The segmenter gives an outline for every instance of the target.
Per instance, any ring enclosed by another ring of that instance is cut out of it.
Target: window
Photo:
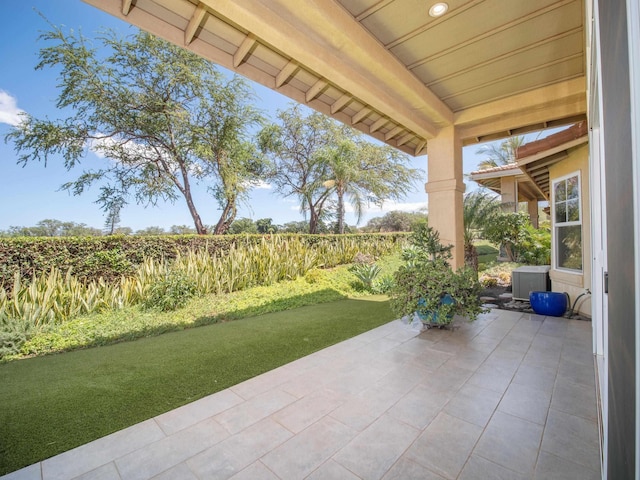
[[[575,173],[553,181],[553,203],[555,263],[555,268],[582,272],[583,267],[582,254],[581,190],[579,173]]]

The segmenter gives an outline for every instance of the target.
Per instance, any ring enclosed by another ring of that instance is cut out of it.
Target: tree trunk
[[[507,254],[507,258],[509,262],[514,262],[516,261],[511,242],[504,242],[505,253]]]
[[[338,231],[339,234],[344,234],[344,215],[345,211],[344,204],[344,191],[338,187],[337,191],[338,201],[337,213]]]
[[[309,229],[309,233],[312,234],[317,234],[318,220],[316,213],[312,210],[310,213]]]
[[[236,215],[235,199],[228,199],[218,222],[214,230],[213,235],[222,235],[226,233],[229,229],[231,224],[234,220]]]
[[[476,247],[472,244],[474,243],[465,244],[465,265],[471,267],[478,274],[478,255]]]
[[[182,193],[185,199],[190,213],[194,222],[195,229],[197,234],[202,235],[207,234],[207,231],[202,221],[194,204],[190,188],[190,184],[188,176],[186,170],[182,164],[181,167],[183,182],[183,187],[180,186],[176,179],[174,179],[174,182],[178,187]]]
[[[192,217],[197,234],[202,235],[207,234],[206,228],[203,224],[191,197],[190,191],[185,192],[185,197],[189,211]]]

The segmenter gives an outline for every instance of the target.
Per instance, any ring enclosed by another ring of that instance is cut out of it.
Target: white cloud
[[[24,111],[18,108],[16,99],[8,93],[3,90],[0,90],[0,123],[4,123],[13,126],[17,126],[21,121],[20,114],[25,113]]]
[[[254,182],[251,186],[255,189],[262,189],[269,190],[273,188],[271,184],[268,183],[261,180],[260,181]]]
[[[102,138],[98,139],[94,139],[87,141],[87,145],[90,151],[96,155],[97,157],[102,159],[106,158],[105,153],[104,155],[104,150],[111,146],[112,146],[116,143],[110,138]]]

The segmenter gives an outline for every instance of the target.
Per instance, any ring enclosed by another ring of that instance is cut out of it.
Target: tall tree
[[[98,236],[102,235],[102,231],[96,228],[90,227],[83,223],[67,222],[54,219],[46,219],[39,221],[34,227],[12,226],[5,232],[0,232],[0,235],[13,236],[46,237],[73,236]]]
[[[234,221],[231,225],[227,233],[232,234],[240,234],[244,233],[249,234],[254,234],[258,233],[256,225],[254,221],[248,218],[241,218]]]
[[[345,196],[348,196],[357,218],[357,223],[359,223],[366,205],[367,193],[358,180],[362,180],[362,174],[358,170],[358,148],[355,142],[343,135],[339,135],[334,145],[329,146],[326,150],[324,161],[328,163],[330,179],[324,182],[324,186],[333,189],[337,198],[336,206],[337,228],[337,233],[344,234]]]
[[[376,217],[369,220],[363,230],[371,232],[399,232],[403,231],[408,232],[414,230],[416,224],[427,223],[427,214],[418,212],[406,212],[395,210],[386,213],[383,217]]]
[[[257,232],[261,234],[270,234],[277,233],[278,229],[277,225],[274,225],[271,218],[262,218],[255,221]]]
[[[484,229],[501,210],[501,206],[499,201],[496,196],[482,191],[474,191],[465,195],[463,203],[464,239],[465,265],[472,267],[477,273],[478,269],[478,255],[477,250],[473,243],[475,233]]]
[[[339,136],[334,147],[330,148],[330,153],[327,158],[332,178],[326,185],[332,185],[337,199],[336,213],[339,233],[344,233],[345,196],[353,208],[359,224],[366,207],[372,204],[380,206],[387,200],[401,200],[413,187],[421,172],[408,166],[408,157],[392,147],[375,145],[363,139],[361,134],[350,128],[336,132]]]
[[[507,139],[500,143],[499,145],[494,142],[484,145],[475,153],[483,155],[487,157],[478,164],[478,169],[484,169],[507,165],[516,162],[516,149],[524,144],[524,136],[515,136]]]
[[[41,36],[50,45],[41,49],[38,69],[49,67],[60,68],[57,107],[73,114],[60,120],[38,119],[28,116],[6,136],[13,141],[21,163],[37,160],[46,162],[52,155],[61,155],[68,170],[80,164],[89,150],[109,159],[102,167],[85,170],[77,179],[62,186],[76,194],[82,194],[91,184],[100,183],[100,194],[97,201],[107,213],[114,204],[123,204],[132,196],[138,203],[155,204],[160,200],[174,201],[183,197],[190,212],[196,231],[201,234],[207,232],[194,201],[193,184],[206,183],[222,212],[215,233],[222,233],[234,219],[236,203],[262,174],[263,162],[248,139],[248,130],[261,122],[261,115],[250,104],[254,94],[240,77],[228,79],[209,62],[190,52],[143,32],[122,39],[108,31],[94,41],[101,47],[94,49],[84,37],[55,28]]]
[[[105,220],[104,232],[108,235],[113,235],[119,225],[121,220],[120,216],[120,212],[123,206],[121,203],[113,203],[110,207]]]
[[[319,225],[326,213],[325,206],[331,194],[331,187],[322,184],[329,178],[329,168],[322,154],[331,142],[331,119],[317,112],[304,116],[301,106],[294,106],[289,109],[278,113],[278,122],[265,126],[258,134],[261,150],[271,158],[273,165],[271,181],[282,196],[296,196],[300,202],[301,210],[309,218],[309,233],[313,234],[318,233]]]
[[[310,214],[310,233],[317,233],[320,220],[334,215],[337,220],[337,231],[344,234],[346,202],[351,204],[359,222],[366,207],[371,204],[381,205],[387,200],[402,198],[413,187],[413,183],[419,176],[419,170],[408,167],[408,157],[391,147],[375,145],[365,140],[363,135],[350,127],[336,122],[319,113],[303,116],[298,106],[279,114],[280,123],[265,128],[260,134],[261,144],[265,152],[271,154],[274,165],[273,181],[284,195],[297,195],[301,201],[303,211]]]

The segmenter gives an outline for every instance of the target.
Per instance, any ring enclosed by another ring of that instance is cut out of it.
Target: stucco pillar
[[[532,200],[528,201],[528,212],[531,224],[535,229],[539,228],[539,220],[538,205],[538,201],[536,200]]]
[[[518,195],[517,188],[517,182],[514,176],[501,177],[501,198],[502,208],[504,212],[517,212],[518,205],[517,196]]]
[[[441,242],[446,245],[451,243],[454,247],[453,251],[452,267],[457,268],[464,265],[463,214],[463,195],[465,188],[463,181],[462,154],[462,143],[454,126],[442,128],[437,136],[428,142],[428,181],[425,187],[428,197],[428,207],[429,225],[439,232]]]

